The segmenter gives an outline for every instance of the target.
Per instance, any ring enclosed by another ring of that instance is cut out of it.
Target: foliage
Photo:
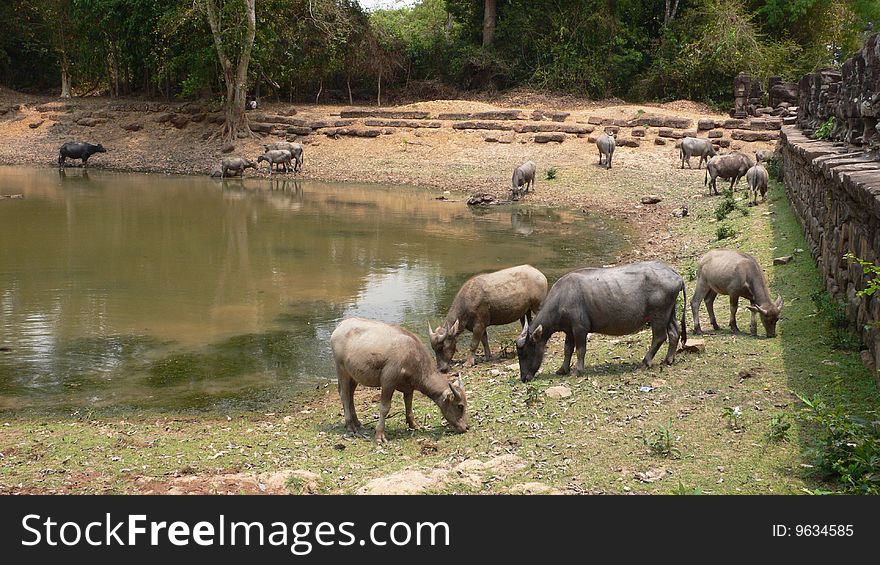
[[[862,267],[864,275],[867,275],[866,287],[855,294],[860,297],[871,296],[880,289],[880,266],[871,262],[863,260],[857,257],[852,253],[847,253],[843,258],[857,263]]]
[[[727,420],[728,427],[733,430],[742,430],[739,420],[742,414],[741,408],[738,406],[733,407],[725,407],[722,412],[721,416]]]
[[[690,488],[685,487],[679,479],[677,487],[673,488],[670,492],[670,494],[675,495],[701,495],[703,494],[702,490],[698,487]]]
[[[783,412],[777,412],[771,416],[770,426],[767,437],[770,442],[783,442],[788,440],[789,431],[791,427],[791,423],[789,415]]]
[[[556,178],[557,177],[558,169],[555,167],[551,167],[547,169],[546,174],[546,180],[552,180]]]
[[[646,446],[650,448],[652,452],[662,457],[676,459],[681,457],[680,449],[676,445],[677,439],[673,434],[671,430],[671,418],[665,426],[660,426],[649,435],[643,439]]]
[[[846,492],[861,494],[880,494],[880,421],[848,414],[840,404],[830,406],[822,399],[816,396],[809,398],[799,395],[800,400],[806,405],[806,420],[815,424],[820,428],[819,444],[807,451],[825,480],[833,480],[838,482]]]
[[[816,129],[813,138],[821,140],[828,140],[835,126],[835,120],[833,116],[831,116]]]
[[[731,225],[727,224],[723,224],[717,228],[716,233],[716,237],[718,241],[726,239],[735,237],[737,233],[735,229]]]

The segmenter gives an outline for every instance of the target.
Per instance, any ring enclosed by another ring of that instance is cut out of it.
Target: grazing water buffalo
[[[283,149],[276,150],[270,150],[261,155],[257,159],[257,164],[263,161],[268,162],[270,174],[273,174],[273,165],[276,167],[275,171],[280,164],[283,168],[283,172],[288,172],[291,163],[292,157],[291,151]]]
[[[753,204],[757,206],[757,199],[759,190],[763,200],[766,200],[766,194],[768,189],[769,177],[767,170],[761,164],[756,164],[747,171],[746,177],[749,188],[753,195]]]
[[[682,141],[680,146],[681,168],[683,169],[686,161],[689,169],[691,168],[690,159],[693,156],[699,156],[698,169],[701,168],[702,163],[710,158],[715,156],[716,152],[712,144],[709,140],[690,137],[685,137]]]
[[[537,315],[523,329],[516,342],[522,382],[531,381],[540,368],[548,341],[553,334],[560,331],[565,333],[564,361],[557,374],[569,374],[573,349],[577,348],[576,374],[583,373],[588,333],[598,333],[617,336],[638,332],[648,323],[651,327],[653,336],[651,345],[641,363],[645,367],[649,366],[663,342],[668,339],[669,345],[665,360],[666,364],[672,364],[680,338],[683,345],[687,340],[684,308],[680,327],[676,319],[676,302],[679,291],[686,297],[685,285],[681,276],[669,266],[660,262],[642,262],[611,268],[589,268],[572,271],[560,278],[550,290]]]
[[[714,329],[719,329],[714,312],[713,303],[718,294],[730,295],[730,328],[735,333],[739,332],[736,320],[739,297],[750,299],[751,305],[746,307],[751,311],[750,333],[757,336],[756,314],[760,315],[768,337],[776,337],[776,326],[784,301],[778,296],[775,302],[771,300],[766,279],[756,259],[750,255],[727,249],[717,249],[708,252],[699,260],[696,286],[691,304],[694,321],[694,333],[701,334],[699,314],[700,302],[705,301],[707,311]]]
[[[460,377],[451,380],[437,370],[426,347],[414,334],[400,327],[362,318],[349,318],[342,321],[331,334],[330,343],[336,366],[339,392],[344,410],[346,428],[353,433],[359,433],[362,427],[356,415],[353,396],[358,385],[381,388],[380,413],[375,438],[377,442],[384,442],[385,419],[389,411],[394,391],[403,392],[407,425],[414,430],[417,426],[412,410],[412,398],[415,390],[422,392],[437,404],[448,423],[463,433],[468,429],[466,410],[466,394]]]
[[[768,162],[772,160],[774,155],[773,151],[767,150],[760,150],[756,152],[756,159],[758,163],[764,162]]]
[[[522,265],[491,273],[474,276],[464,283],[454,299],[443,324],[434,331],[428,326],[430,342],[437,359],[437,365],[441,372],[446,372],[455,353],[458,335],[465,330],[471,331],[473,335],[466,366],[472,366],[477,348],[482,342],[484,355],[487,360],[490,354],[487,332],[487,326],[508,324],[520,320],[525,324],[537,310],[547,294],[548,285],[546,277],[532,266]]]
[[[603,165],[603,156],[605,156],[605,161],[606,169],[610,169],[612,165],[611,164],[613,154],[616,147],[616,141],[614,136],[605,132],[597,138],[596,142],[599,152],[599,164]]]
[[[719,194],[717,189],[716,180],[718,177],[731,180],[731,191],[733,191],[735,185],[747,172],[754,164],[748,156],[738,152],[728,154],[718,155],[711,158],[707,163],[707,168],[704,180],[704,185],[708,184],[710,189],[714,191],[714,194]]]
[[[516,200],[528,193],[532,189],[533,191],[536,172],[536,166],[534,162],[530,160],[515,169],[512,177],[511,194],[511,199]]]
[[[247,168],[257,169],[257,164],[245,158],[237,157],[232,158],[226,158],[222,159],[221,164],[220,177],[224,178],[227,176],[243,176],[244,170]],[[216,176],[213,173],[212,176]]]
[[[301,170],[304,159],[304,148],[300,143],[283,141],[285,142],[277,142],[265,145],[265,149],[267,152],[273,150],[287,150],[291,152],[295,163],[294,171],[298,172]]]
[[[58,162],[59,166],[64,167],[66,158],[75,159],[81,159],[84,167],[87,167],[87,162],[90,156],[96,153],[103,153],[108,151],[100,144],[96,145],[84,142],[68,142],[60,146]]]

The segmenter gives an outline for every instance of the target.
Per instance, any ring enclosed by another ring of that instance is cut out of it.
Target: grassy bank
[[[553,372],[561,362],[562,335],[554,336],[541,376],[528,386],[520,382],[513,358],[501,358],[465,372],[472,426],[468,434],[454,434],[441,425],[439,413],[430,401],[417,395],[414,408],[421,430],[409,431],[404,424],[402,400],[396,396],[386,433],[390,442],[383,446],[343,435],[341,406],[333,383],[283,404],[278,411],[183,414],[148,412],[125,415],[83,412],[51,417],[14,413],[0,417],[0,492],[326,492],[330,493],[375,492],[512,493],[527,492],[622,493],[792,493],[837,487],[820,481],[803,452],[817,443],[820,430],[799,416],[804,406],[796,395],[818,395],[846,405],[849,412],[874,416],[880,395],[854,349],[830,326],[828,316],[811,297],[821,297],[822,285],[781,186],[772,185],[769,202],[744,213],[734,210],[725,221],[738,235],[717,242],[714,212],[721,197],[705,197],[694,172],[669,171],[686,183],[668,183],[668,192],[689,200],[690,216],[669,219],[667,258],[688,278],[698,257],[711,247],[733,247],[756,255],[766,267],[776,255],[794,255],[792,263],[766,268],[773,293],[784,295],[786,303],[777,339],[731,334],[726,327],[705,336],[705,352],[681,354],[674,366],[633,372],[650,340],[650,332],[619,338],[591,335],[584,376],[558,377]],[[378,409],[378,391],[362,389],[356,397],[357,411],[371,434]],[[723,326],[728,317],[727,300],[720,296],[716,313]],[[558,399],[546,389],[563,384],[572,395]],[[492,335],[494,349],[514,335]],[[748,311],[741,305],[739,326],[747,327]],[[644,187],[634,183],[623,196],[637,195]],[[599,190],[588,183],[581,190]]]

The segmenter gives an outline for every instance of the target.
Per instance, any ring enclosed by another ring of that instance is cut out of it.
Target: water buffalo
[[[461,432],[468,430],[466,411],[466,394],[460,376],[451,380],[437,370],[428,350],[416,335],[400,327],[362,318],[349,318],[342,321],[332,333],[330,338],[338,379],[338,389],[344,410],[346,428],[353,433],[360,433],[361,427],[354,407],[354,392],[358,385],[381,388],[379,421],[376,428],[375,439],[380,443],[385,441],[385,422],[394,392],[403,392],[407,425],[414,430],[417,426],[412,410],[413,392],[418,390],[433,400],[440,409],[447,422]]]
[[[221,164],[220,177],[224,178],[227,176],[243,176],[244,170],[247,168],[257,169],[257,164],[245,158],[237,157],[227,158],[222,159]],[[216,176],[213,173],[212,176]]]
[[[434,331],[428,326],[430,342],[437,359],[437,365],[441,372],[446,372],[455,353],[458,335],[465,330],[471,331],[473,335],[466,366],[472,366],[477,348],[482,343],[484,356],[488,360],[490,352],[486,327],[493,325],[503,325],[520,320],[525,324],[538,309],[547,293],[548,285],[546,277],[531,265],[522,265],[486,274],[474,276],[464,283],[454,299],[443,324]]]
[[[757,261],[753,256],[732,250],[724,249],[715,249],[703,255],[698,264],[696,287],[692,298],[691,307],[694,319],[694,333],[698,334],[702,333],[699,316],[700,301],[705,301],[707,311],[714,329],[719,329],[714,312],[713,303],[718,294],[730,295],[730,328],[735,333],[739,332],[736,320],[739,297],[750,299],[751,305],[746,307],[751,311],[750,333],[757,336],[756,314],[760,315],[768,337],[775,337],[777,323],[784,302],[781,296],[775,302],[771,300],[766,279]]]
[[[731,180],[731,191],[733,191],[735,185],[747,172],[754,164],[750,157],[738,152],[728,154],[718,155],[711,158],[707,163],[707,168],[704,180],[704,185],[708,184],[709,188],[714,191],[714,194],[719,194],[717,189],[716,180],[718,177]]]
[[[759,150],[755,152],[756,156],[756,160],[758,163],[771,161],[774,157],[773,151],[767,150]]]
[[[264,145],[266,151],[277,150],[287,150],[291,152],[295,163],[294,169],[295,173],[301,170],[304,159],[304,148],[300,143],[283,141],[284,142],[275,142],[270,144]]]
[[[291,163],[292,157],[291,151],[283,149],[276,150],[270,150],[261,155],[257,159],[257,164],[263,161],[268,162],[270,174],[273,174],[273,165],[276,167],[275,171],[280,164],[283,168],[283,172],[288,172]]]
[[[698,169],[701,168],[702,163],[710,158],[715,156],[716,152],[712,144],[709,140],[690,137],[685,137],[682,141],[680,145],[681,168],[683,169],[686,161],[689,169],[691,168],[690,159],[693,156],[699,156]]]
[[[91,155],[98,153],[103,153],[108,151],[100,144],[96,145],[84,142],[66,142],[60,148],[58,162],[59,166],[64,167],[66,158],[75,159],[81,159],[84,167],[87,167],[87,162]]]
[[[536,166],[534,162],[530,160],[515,169],[512,177],[511,194],[511,199],[516,200],[528,193],[533,188],[536,172]]]
[[[639,332],[646,324],[650,324],[653,336],[651,344],[641,363],[645,367],[649,366],[663,342],[668,339],[669,345],[665,360],[670,365],[673,361],[680,338],[683,345],[687,340],[685,314],[683,309],[680,327],[676,319],[676,302],[679,291],[686,297],[685,285],[681,276],[669,266],[660,262],[642,262],[611,268],[589,268],[572,271],[563,276],[553,285],[536,316],[523,329],[516,342],[521,378],[523,382],[532,380],[540,368],[548,341],[553,334],[560,331],[565,333],[564,361],[557,374],[564,375],[570,372],[572,352],[577,348],[576,374],[583,373],[588,333],[592,332],[617,336]]]
[[[768,189],[769,177],[767,170],[761,164],[756,164],[747,171],[746,177],[749,188],[753,195],[753,204],[757,206],[757,199],[759,190],[763,200],[766,200],[766,194]]]
[[[616,145],[615,137],[611,134],[605,132],[597,138],[596,142],[599,152],[599,164],[603,165],[603,155],[605,158],[606,169],[610,169],[613,155]]]

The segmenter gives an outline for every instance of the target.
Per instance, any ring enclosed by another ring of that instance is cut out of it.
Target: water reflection
[[[430,193],[413,189],[317,183],[277,177],[269,180],[150,176],[79,170],[57,171],[0,167],[0,193],[24,193],[24,199],[0,199],[0,239],[11,243],[0,248],[0,410],[32,406],[50,407],[136,405],[211,407],[217,403],[259,403],[268,398],[284,398],[300,387],[334,376],[327,341],[339,318],[356,315],[404,324],[421,333],[425,318],[442,316],[462,281],[475,273],[523,263],[535,264],[552,279],[573,266],[609,263],[623,248],[614,223],[577,213],[519,206],[494,206],[475,212],[462,203],[437,202]]]

